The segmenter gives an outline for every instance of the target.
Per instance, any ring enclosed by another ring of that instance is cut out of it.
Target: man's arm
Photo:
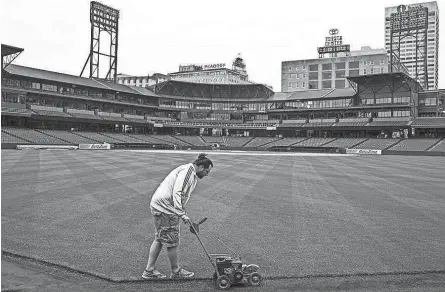
[[[179,171],[178,175],[175,181],[175,183],[173,189],[173,201],[175,212],[178,215],[184,220],[188,219],[182,205],[182,196],[190,183],[191,178],[193,174],[193,169],[191,166],[190,168]]]

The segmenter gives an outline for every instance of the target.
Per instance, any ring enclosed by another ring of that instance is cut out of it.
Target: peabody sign
[[[224,63],[219,63],[215,64],[207,64],[203,65],[203,69],[215,69],[226,68],[226,64]]]

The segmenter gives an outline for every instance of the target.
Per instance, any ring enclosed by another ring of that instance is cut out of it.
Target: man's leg
[[[178,261],[178,254],[177,252],[178,246],[174,246],[172,247],[167,247],[167,251],[168,257],[170,261],[172,270],[174,272],[178,272],[179,268]]]
[[[155,268],[155,264],[158,257],[162,248],[162,243],[156,240],[154,240],[150,248],[148,261],[147,263],[146,270],[149,271],[153,270]]]

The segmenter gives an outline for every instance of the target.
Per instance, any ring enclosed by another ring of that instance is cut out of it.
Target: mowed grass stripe
[[[383,232],[379,240],[397,248],[387,247],[379,252],[384,254],[380,257],[389,259],[393,262],[393,266],[401,269],[420,268],[426,263],[432,264],[433,269],[442,267],[438,260],[445,260],[445,255],[439,251],[445,246],[444,244],[437,245],[436,236],[443,238],[445,235],[445,230],[443,224],[444,220],[439,220],[435,215],[431,215],[431,210],[427,211],[412,204],[398,189],[386,184],[382,184],[382,179],[371,173],[361,170],[362,165],[346,165],[340,162],[341,166],[333,167],[332,168],[344,174],[357,183],[356,196],[346,191],[344,195],[360,204],[362,209],[376,222],[377,231],[381,230]],[[440,208],[445,212],[445,208],[443,204],[439,204]],[[362,175],[362,178],[357,177],[357,173]],[[369,235],[378,236],[375,232]],[[396,231],[393,226],[397,226]]]

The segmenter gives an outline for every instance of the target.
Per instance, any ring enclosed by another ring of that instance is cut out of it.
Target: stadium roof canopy
[[[289,93],[283,92],[278,92],[268,100],[279,101],[305,100],[314,99],[332,99],[330,98],[353,97],[356,93],[353,88],[346,88],[344,89],[331,89],[311,90],[303,91],[287,92]]]
[[[22,48],[20,48],[8,45],[2,44],[1,45],[1,53],[2,57],[14,54],[23,52],[25,50]]]
[[[125,85],[104,81],[86,78],[72,75],[49,71],[22,66],[16,65],[9,65],[5,70],[8,74],[48,81],[64,83],[70,85],[82,86],[125,93],[144,95],[155,96],[157,95],[147,89],[136,89],[132,87]]]
[[[23,48],[20,48],[8,45],[2,44],[1,45],[2,65],[2,69],[4,69],[16,59],[24,50]]]
[[[195,98],[236,99],[265,99],[270,97],[275,93],[269,88],[262,84],[212,84],[188,82],[173,80],[169,80],[153,86],[157,94],[184,97]]]
[[[356,84],[361,85],[369,86],[371,83],[377,85],[378,83],[382,84],[390,82],[399,81],[406,83],[412,91],[416,92],[423,91],[423,89],[419,82],[412,78],[408,75],[402,72],[395,72],[391,73],[386,73],[366,75],[357,76],[351,77],[346,77],[351,81],[355,82]]]

